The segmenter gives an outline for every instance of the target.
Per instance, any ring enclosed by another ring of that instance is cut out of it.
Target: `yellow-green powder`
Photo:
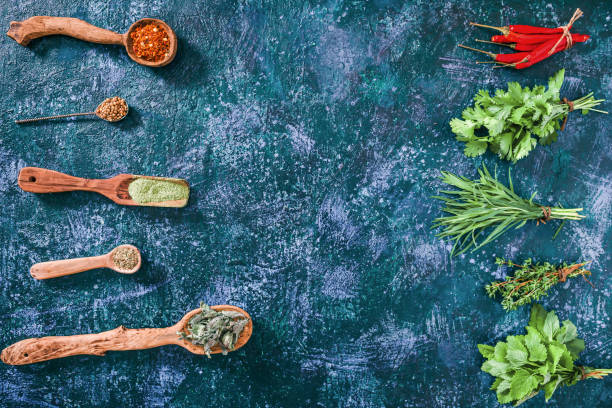
[[[134,201],[141,204],[155,202],[182,200],[188,199],[189,195],[189,188],[183,184],[171,181],[142,178],[138,178],[129,184],[128,189],[129,194]]]

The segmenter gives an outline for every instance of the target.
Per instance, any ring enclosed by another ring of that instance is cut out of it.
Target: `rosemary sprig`
[[[567,278],[582,276],[588,283],[592,285],[585,277],[592,273],[582,267],[590,262],[579,263],[570,265],[564,262],[562,265],[554,265],[547,262],[534,264],[530,258],[525,260],[522,264],[516,264],[511,261],[500,258],[496,258],[496,264],[501,266],[504,265],[517,268],[514,272],[513,276],[508,275],[504,281],[495,281],[485,287],[487,294],[492,298],[500,295],[502,298],[501,304],[505,310],[514,310],[519,306],[527,304],[542,297],[547,295],[547,292],[551,287],[560,282],[565,282]]]
[[[492,177],[485,165],[478,172],[481,179],[473,180],[444,171],[443,170],[441,180],[445,183],[458,189],[440,191],[450,196],[433,196],[446,204],[443,211],[452,215],[435,219],[433,228],[441,227],[445,229],[435,236],[442,238],[448,238],[455,242],[450,255],[458,255],[472,248],[476,250],[497,238],[511,228],[517,229],[523,226],[530,220],[545,223],[551,219],[560,219],[579,220],[585,217],[578,212],[583,208],[566,209],[561,207],[542,206],[533,202],[534,192],[529,200],[520,197],[514,191],[511,177],[509,172],[509,188],[504,185],[497,180],[497,175]],[[482,242],[477,241],[478,237],[486,228],[494,228]]]

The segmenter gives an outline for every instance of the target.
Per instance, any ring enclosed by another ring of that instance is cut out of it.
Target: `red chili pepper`
[[[521,62],[513,65],[514,68],[518,69],[522,69],[527,68],[541,61],[558,52],[565,50],[567,45],[567,38],[563,37],[562,39],[550,54],[551,50],[555,45],[558,40],[558,38],[547,42],[542,44],[528,55],[525,62]]]
[[[558,40],[559,36],[558,34],[523,34],[511,33],[507,35],[497,35],[492,37],[490,41],[497,43],[509,43],[532,44],[536,44],[546,42],[554,39]],[[587,35],[577,34],[572,34],[572,42],[585,42],[591,36]]]
[[[509,32],[524,34],[561,34],[565,31],[562,27],[552,28],[533,26],[527,25],[510,25],[507,27]]]
[[[459,44],[458,45],[459,47],[486,54],[492,58],[496,62],[504,64],[508,64],[517,63],[521,61],[526,58],[530,54],[527,52],[521,52],[506,54],[497,54]]]

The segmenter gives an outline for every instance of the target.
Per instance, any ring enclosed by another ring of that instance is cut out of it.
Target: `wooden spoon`
[[[169,181],[181,184],[189,187],[187,181],[182,179],[155,177],[126,174],[121,174],[109,179],[87,179],[75,177],[62,173],[46,169],[33,167],[25,167],[21,169],[18,178],[18,185],[25,191],[36,193],[48,193],[74,191],[92,191],[104,195],[116,203],[123,205],[134,205],[164,207],[184,207],[187,203],[188,199],[143,203],[139,203],[133,200],[128,191],[128,187],[131,182],[139,178]]]
[[[93,43],[124,45],[130,58],[139,64],[151,67],[159,67],[169,64],[175,57],[178,43],[176,35],[170,27],[162,20],[150,18],[144,18],[133,23],[125,34],[120,34],[112,31],[97,27],[77,18],[42,16],[35,16],[20,22],[16,21],[11,22],[7,35],[23,46],[27,46],[31,40],[50,35],[65,35]],[[137,56],[133,49],[133,45],[130,33],[139,26],[150,23],[156,23],[162,26],[168,35],[169,45],[168,55],[162,61],[150,61]]]
[[[37,263],[30,268],[30,272],[33,278],[41,280],[64,276],[99,268],[109,268],[117,272],[125,274],[132,274],[139,270],[142,261],[140,252],[135,246],[126,244],[115,247],[113,250],[106,254],[98,256],[59,260]],[[113,256],[117,250],[123,248],[128,248],[136,251],[138,257],[138,261],[136,266],[128,270],[120,268],[113,260]]]
[[[178,345],[195,354],[205,355],[204,348],[179,337],[177,332],[185,331],[190,319],[202,310],[198,308],[189,312],[175,325],[165,328],[129,329],[123,326],[102,333],[66,336],[54,336],[22,340],[4,349],[1,354],[0,358],[4,363],[12,365],[23,365],[76,355],[94,355],[103,356],[108,351],[115,351],[147,349],[172,344]],[[252,321],[248,313],[239,307],[228,305],[217,305],[210,308],[219,311],[223,310],[239,312],[249,319],[249,320],[236,342],[234,350],[239,349],[250,339],[253,330]],[[211,354],[221,353],[222,349],[218,346],[212,348]]]

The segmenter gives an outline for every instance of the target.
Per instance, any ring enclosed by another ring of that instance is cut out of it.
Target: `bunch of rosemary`
[[[584,340],[577,338],[577,327],[567,319],[561,328],[558,318],[554,312],[546,312],[542,306],[535,304],[532,308],[531,315],[526,335],[508,336],[505,342],[501,341],[494,346],[479,344],[478,349],[486,360],[480,368],[496,378],[490,389],[496,391],[498,400],[502,404],[512,403],[516,406],[537,395],[540,391],[544,391],[547,402],[559,386],[571,386],[582,380],[590,378],[601,379],[605,376],[612,373],[612,369],[597,369],[574,364],[585,347]]]
[[[188,340],[197,345],[202,345],[209,359],[212,347],[217,346],[221,346],[223,356],[233,350],[236,342],[249,320],[242,313],[231,311],[215,311],[203,302],[200,305],[201,311],[189,320],[188,327],[188,333],[182,332],[177,333],[180,338]]]
[[[458,255],[473,247],[473,251],[480,248],[498,237],[511,228],[517,229],[523,226],[530,220],[545,223],[550,219],[579,220],[585,217],[578,213],[583,208],[566,209],[559,207],[542,206],[533,202],[534,193],[529,200],[522,198],[515,193],[509,171],[509,188],[498,181],[496,175],[492,177],[485,165],[479,171],[480,179],[472,180],[443,171],[441,179],[445,183],[458,189],[440,191],[450,196],[433,196],[447,204],[442,210],[451,215],[435,219],[433,228],[441,227],[445,229],[435,236],[442,238],[448,237],[454,244],[450,255]],[[480,242],[476,241],[480,234],[488,228],[493,228],[485,239]]]
[[[502,305],[505,310],[513,310],[522,305],[528,304],[534,300],[538,300],[542,296],[546,296],[549,289],[556,284],[560,282],[565,282],[567,278],[571,278],[581,276],[590,283],[585,276],[592,274],[588,270],[581,268],[589,263],[587,262],[569,265],[566,262],[561,265],[554,265],[547,262],[534,264],[530,258],[525,260],[521,266],[503,258],[496,258],[496,264],[501,266],[505,265],[517,268],[512,276],[507,276],[505,281],[495,281],[485,287],[487,294],[492,298],[498,295],[502,297]]]

